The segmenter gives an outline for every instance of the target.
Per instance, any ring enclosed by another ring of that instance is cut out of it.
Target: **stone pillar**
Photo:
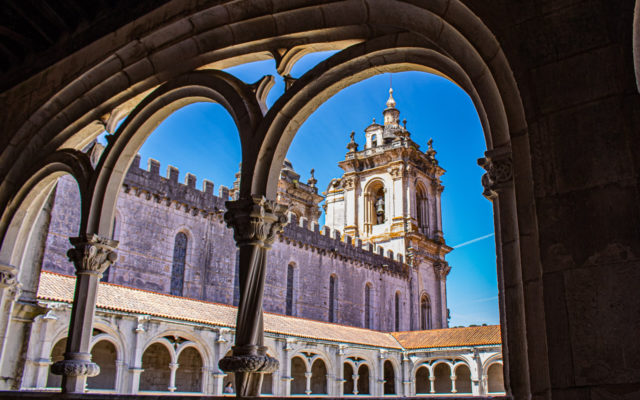
[[[62,375],[62,393],[83,393],[85,389],[86,378],[98,375],[100,371],[99,366],[91,361],[91,355],[89,350],[97,293],[98,283],[104,271],[118,258],[114,250],[119,242],[104,238],[94,234],[80,237],[69,238],[73,247],[67,253],[69,258],[74,264],[77,275],[66,350],[63,360],[52,365],[51,370],[54,374]]]
[[[335,358],[336,362],[336,374],[335,378],[336,382],[333,394],[328,393],[334,397],[339,397],[343,396],[344,384],[346,381],[344,378],[344,358],[346,345],[339,343]]]
[[[220,371],[216,371],[212,373],[213,381],[213,387],[212,394],[215,396],[222,396],[223,394],[223,388],[224,378],[226,374]]]
[[[7,342],[7,337],[9,329],[9,325],[13,311],[13,305],[21,293],[20,285],[17,279],[17,270],[15,267],[5,264],[0,264],[0,360],[4,359],[5,350]]]
[[[435,209],[436,214],[435,223],[435,232],[434,234],[436,241],[443,241],[442,222],[441,199],[441,195],[444,189],[444,186],[440,184],[436,179],[432,183],[434,189],[435,205],[436,211]]]
[[[125,372],[125,364],[123,360],[118,359],[117,361],[116,359],[116,369],[115,384],[115,388],[118,393],[120,393],[124,391],[124,387],[123,380]]]
[[[312,392],[311,389],[311,382],[312,372],[305,372],[306,384],[306,388],[305,392],[308,397]]]
[[[291,367],[290,352],[294,349],[291,347],[292,343],[292,339],[284,339],[282,349],[282,353],[283,355],[282,359],[284,363],[283,369],[281,373],[281,380],[283,383],[283,389],[281,390],[282,396],[286,397],[291,395],[291,388],[290,384],[293,379],[291,375]],[[276,393],[273,394],[276,395]]]
[[[411,376],[411,366],[412,362],[407,353],[403,353],[402,358],[402,375],[403,393],[404,397],[410,397],[415,395],[415,384],[413,376]],[[412,385],[414,386],[412,389]]]
[[[359,391],[358,390],[358,385],[359,375],[357,374],[353,374],[352,377],[354,383],[353,394],[356,395],[357,395]]]
[[[435,376],[432,375],[430,370],[429,382],[430,384],[430,393],[435,393]]]
[[[173,392],[176,390],[175,381],[176,372],[179,366],[179,364],[177,363],[173,363],[173,362],[169,364],[170,374],[170,379],[168,388],[169,392]]]
[[[374,390],[371,391],[371,394],[375,396],[384,396],[384,386],[385,382],[384,371],[384,363],[386,350],[380,349],[378,355],[378,365],[376,379],[374,380],[377,384],[375,386]]]
[[[235,201],[226,201],[227,211],[224,217],[228,226],[234,229],[234,237],[240,253],[240,270],[239,275],[240,295],[237,316],[235,344],[232,348],[232,355],[221,359],[218,366],[225,372],[234,372],[237,397],[259,396],[264,373],[276,372],[278,365],[278,360],[267,355],[266,348],[263,344],[263,321],[262,302],[263,298],[267,251],[271,246],[277,234],[286,224],[285,207],[263,197],[245,197]]]
[[[456,381],[457,377],[455,374],[455,372],[452,372],[451,377],[452,388],[451,393],[457,393],[456,385]]]
[[[527,324],[526,318],[525,301],[520,254],[519,227],[512,222],[518,220],[517,216],[511,151],[508,147],[487,151],[484,158],[478,159],[478,164],[487,171],[482,177],[483,195],[493,203],[496,236],[497,268],[500,313],[503,344],[503,357],[512,365],[519,368],[508,369],[505,364],[505,386],[513,398],[527,398],[531,392],[529,364],[529,355],[525,343],[529,343],[527,334],[533,334],[538,329],[542,329],[541,334],[545,335],[544,326],[539,324]],[[534,286],[526,298],[539,300],[535,305],[541,307],[543,297],[538,285],[538,291]],[[506,264],[510,268],[503,268]],[[503,220],[508,222],[502,225]]]
[[[134,331],[134,346],[132,347],[131,364],[129,370],[131,374],[131,380],[128,393],[134,394],[138,393],[140,384],[140,374],[144,371],[142,367],[143,342],[145,329],[143,323],[149,319],[148,314],[143,316],[138,316],[137,321],[137,325]]]
[[[358,236],[357,218],[358,220],[358,200],[356,195],[358,190],[359,182],[359,178],[353,174],[352,176],[343,178],[343,185],[345,192],[344,196],[345,200],[344,204],[345,220],[344,235]]]

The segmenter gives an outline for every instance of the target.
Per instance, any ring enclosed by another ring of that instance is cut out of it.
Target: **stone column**
[[[53,364],[51,368],[52,373],[62,375],[62,393],[83,393],[85,389],[86,378],[98,375],[100,371],[99,366],[91,361],[91,355],[89,350],[97,293],[98,283],[104,271],[118,258],[114,250],[119,242],[104,238],[94,234],[70,238],[70,242],[74,247],[69,250],[67,254],[69,258],[74,264],[77,276],[70,322],[67,345],[63,360]]]
[[[343,397],[344,385],[346,381],[344,378],[344,358],[346,345],[339,343],[335,358],[336,360],[336,375],[335,377],[336,383],[333,394],[329,393],[334,397]]]
[[[290,353],[293,349],[292,345],[293,343],[292,339],[284,339],[282,349],[282,359],[284,363],[283,368],[281,372],[281,380],[283,383],[281,392],[283,396],[287,397],[291,395],[291,388],[290,384],[293,379],[291,375],[291,366]],[[276,393],[273,394],[276,395]]]
[[[371,394],[375,396],[384,396],[384,386],[385,382],[384,371],[384,365],[385,355],[386,351],[380,348],[378,356],[378,370],[377,375],[375,381],[377,384]]]
[[[131,361],[129,370],[131,375],[130,387],[128,393],[134,394],[138,393],[140,385],[140,377],[142,372],[144,371],[142,367],[142,360],[144,332],[145,332],[144,323],[149,320],[150,316],[145,315],[137,317],[137,324],[134,330],[134,345],[132,348]]]
[[[432,185],[434,189],[436,219],[435,217],[435,232],[434,234],[436,241],[443,241],[442,222],[441,199],[441,195],[444,189],[444,186],[440,184],[440,182],[436,180],[432,181]]]
[[[432,375],[430,370],[429,382],[430,384],[430,393],[435,393],[435,376]]]
[[[305,392],[308,397],[312,392],[311,389],[311,382],[312,372],[305,372],[306,384],[306,388]]]
[[[482,177],[483,195],[493,203],[496,236],[497,268],[497,274],[499,290],[499,300],[503,345],[503,357],[512,365],[519,368],[508,369],[505,364],[505,387],[511,389],[510,395],[514,398],[525,398],[531,394],[529,363],[529,355],[527,351],[528,335],[532,335],[539,329],[543,329],[540,333],[544,339],[544,326],[537,323],[527,324],[525,305],[525,290],[523,285],[522,266],[520,255],[520,228],[513,222],[518,220],[516,205],[511,151],[508,147],[487,151],[484,158],[478,159],[478,164],[487,171]],[[540,286],[532,285],[527,298],[541,300],[538,302],[530,301],[534,306],[543,307]],[[503,226],[502,221],[509,221]],[[506,264],[510,268],[503,268]]]
[[[4,358],[5,351],[10,322],[14,304],[21,293],[20,285],[17,279],[17,270],[15,267],[5,264],[0,264],[0,349],[0,361]]]
[[[403,393],[404,397],[410,397],[415,395],[415,384],[413,376],[411,374],[411,366],[412,362],[407,353],[403,353],[402,358],[402,375]]]
[[[118,393],[120,393],[124,391],[124,389],[123,380],[125,372],[125,364],[123,360],[116,360],[116,367],[115,388]]]
[[[169,364],[170,374],[170,379],[168,388],[169,392],[173,392],[176,390],[175,381],[176,372],[179,366],[179,364],[177,363],[173,363],[173,362]]]
[[[457,377],[455,374],[455,372],[452,372],[451,377],[452,388],[451,393],[457,393],[456,385],[456,381]]]
[[[227,211],[224,217],[228,226],[234,229],[234,237],[240,253],[240,270],[239,274],[240,294],[237,316],[235,344],[232,348],[232,355],[221,359],[218,366],[225,372],[234,372],[237,397],[259,396],[264,373],[275,372],[278,368],[278,360],[268,356],[263,341],[263,321],[262,302],[263,298],[267,251],[271,246],[277,234],[286,224],[285,207],[263,197],[247,197],[234,201],[226,201]]]
[[[356,395],[359,393],[358,389],[358,385],[359,375],[357,374],[353,374],[352,377],[354,383],[353,394]]]
[[[354,236],[358,236],[358,200],[356,195],[358,190],[359,182],[359,178],[353,174],[352,176],[346,177],[343,181],[343,186],[345,190],[345,202],[344,200],[345,221],[344,234]]]

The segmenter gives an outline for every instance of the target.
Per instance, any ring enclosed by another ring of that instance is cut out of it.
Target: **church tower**
[[[353,131],[345,159],[338,164],[345,171],[342,177],[331,181],[326,192],[326,225],[368,243],[404,256],[406,262],[412,267],[410,289],[412,322],[411,329],[443,328],[447,326],[446,287],[446,277],[450,269],[444,257],[452,249],[445,244],[442,230],[441,207],[441,196],[443,189],[440,178],[445,172],[436,159],[432,140],[428,140],[426,153],[420,150],[420,146],[413,141],[404,121],[400,125],[399,114],[391,88],[383,113],[383,126],[375,121],[365,129],[365,147],[360,151]]]

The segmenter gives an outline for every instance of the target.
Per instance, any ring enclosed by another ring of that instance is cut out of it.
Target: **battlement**
[[[176,167],[168,165],[166,176],[160,176],[160,162],[154,159],[148,159],[147,169],[140,168],[140,156],[136,155],[125,177],[123,185],[125,192],[135,189],[137,194],[145,193],[148,197],[152,197],[159,202],[164,201],[169,203],[174,202],[180,204],[192,210],[207,213],[217,213],[225,209],[225,201],[229,200],[229,188],[221,185],[218,190],[218,195],[214,195],[214,183],[207,179],[202,180],[202,190],[196,188],[197,180],[196,176],[190,173],[185,174],[184,184],[179,182],[179,171]]]
[[[280,237],[281,241],[293,242],[302,247],[309,247],[313,250],[327,254],[332,254],[338,257],[360,263],[369,268],[376,269],[382,269],[383,272],[409,278],[409,266],[404,263],[404,258],[402,254],[394,255],[393,250],[386,250],[381,246],[370,243],[363,244],[361,239],[342,234],[339,230],[325,226],[320,230],[319,225],[313,221],[310,225],[305,217],[298,220],[294,213],[289,213],[288,218],[289,223],[285,227]]]

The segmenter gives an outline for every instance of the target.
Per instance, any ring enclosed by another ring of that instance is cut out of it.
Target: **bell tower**
[[[446,299],[446,276],[450,268],[445,260],[445,255],[452,250],[445,242],[442,230],[441,205],[441,196],[443,188],[440,178],[446,172],[438,163],[432,140],[427,142],[427,150],[423,152],[412,139],[405,120],[400,123],[397,106],[391,89],[383,113],[383,125],[374,122],[364,129],[365,139],[364,148],[360,150],[355,140],[355,132],[351,133],[345,159],[338,164],[344,171],[343,177],[331,180],[326,192],[326,225],[353,237],[359,237],[363,243],[370,243],[404,256],[405,261],[412,266],[412,274],[416,284],[414,296],[416,304],[421,304],[420,297],[424,294],[429,299],[431,311],[429,317],[418,315],[422,306],[417,306],[414,313],[416,322],[412,329],[446,327],[447,322]]]

